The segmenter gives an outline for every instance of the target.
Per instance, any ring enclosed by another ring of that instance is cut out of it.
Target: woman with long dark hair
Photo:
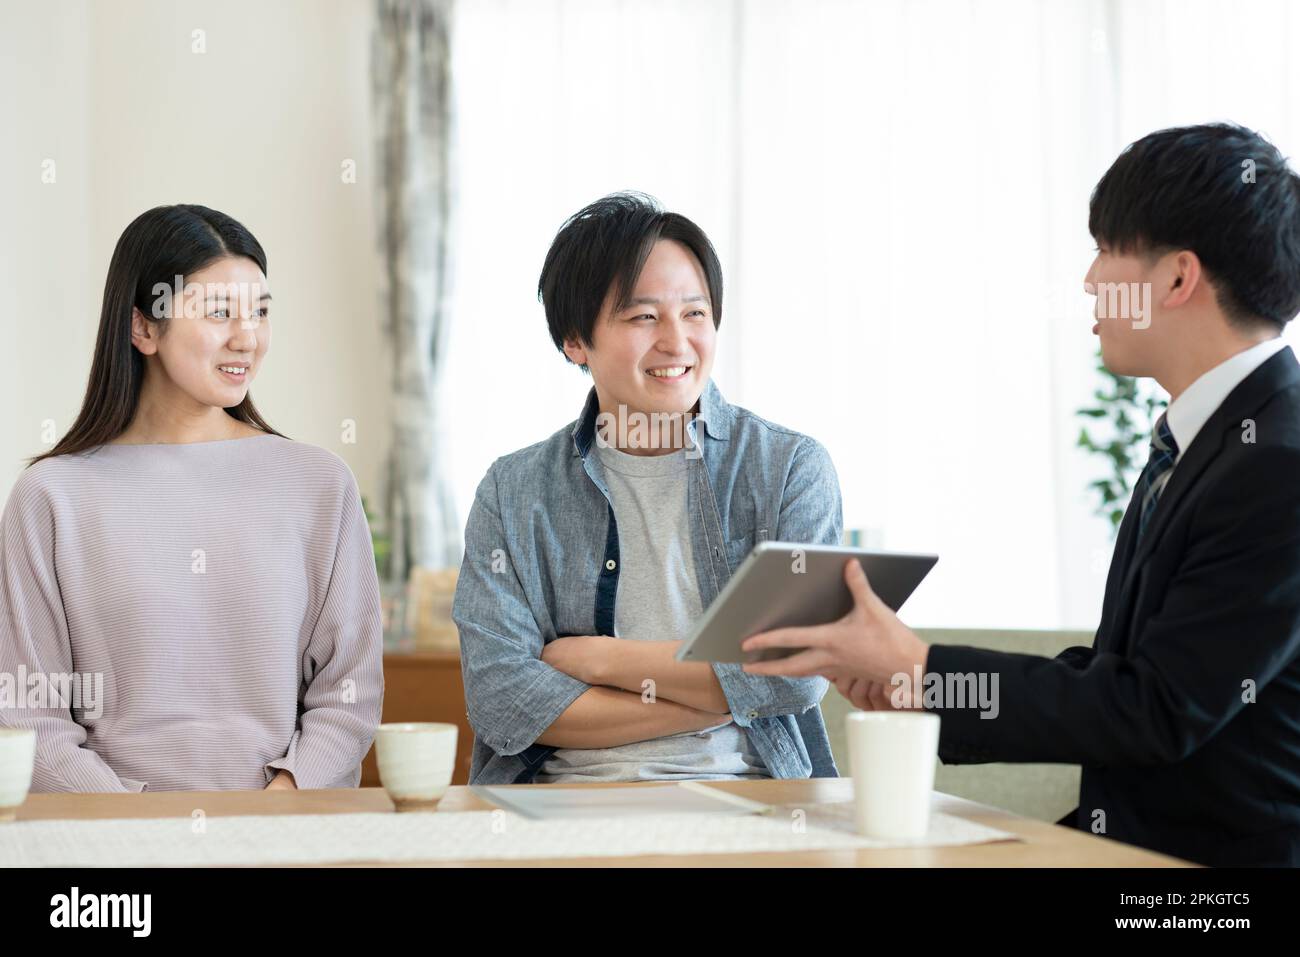
[[[90,377],[80,414],[65,436],[21,473],[0,520],[0,674],[25,676],[12,696],[0,695],[0,725],[33,728],[38,736],[33,791],[97,791],[355,786],[381,714],[382,660],[378,588],[369,532],[354,477],[334,453],[282,437],[260,416],[248,392],[271,343],[266,255],[251,233],[228,215],[197,205],[152,208],[126,227],[111,258]]]

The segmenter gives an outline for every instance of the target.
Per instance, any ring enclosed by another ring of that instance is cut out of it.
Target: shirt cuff
[[[820,677],[790,678],[753,675],[744,671],[742,664],[714,662],[713,668],[736,724],[747,729],[756,719],[787,715],[798,716],[819,704],[830,684]]]
[[[296,753],[297,745],[301,735],[301,729],[297,729],[294,733],[284,756],[273,760],[264,765],[265,784],[269,784],[274,778],[278,770],[285,770],[293,774],[297,782],[297,776],[294,772],[296,763]]]
[[[592,687],[587,684],[547,664],[538,676],[515,701],[515,710],[507,724],[508,734],[493,741],[485,737],[485,741],[498,754],[504,756],[516,755],[531,746],[577,698]]]
[[[975,708],[950,706],[951,702],[927,707],[923,709],[941,717],[939,748],[939,757],[944,764],[984,763],[996,759],[989,742],[991,722],[981,720],[979,710]],[[925,669],[925,676],[936,674],[946,685],[945,675],[975,673],[988,669],[986,657],[989,653],[981,649],[960,646],[932,644],[929,649]]]

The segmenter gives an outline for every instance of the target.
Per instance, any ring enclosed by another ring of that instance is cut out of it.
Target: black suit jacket
[[[1288,347],[1266,361],[1228,396],[1182,453],[1140,541],[1136,539],[1139,502],[1131,501],[1119,532],[1093,648],[1070,648],[1054,659],[950,646],[932,646],[926,671],[942,673],[998,673],[999,713],[991,720],[949,701],[931,709],[942,716],[940,754],[945,763],[1054,762],[1082,764],[1081,792],[1074,826],[1186,859],[1213,865],[1300,865],[1300,365]]]

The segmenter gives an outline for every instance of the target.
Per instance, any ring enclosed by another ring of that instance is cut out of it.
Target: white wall
[[[0,497],[5,496],[27,457],[43,450],[42,423],[51,418],[61,436],[79,408],[89,368],[107,263],[120,232],[136,215],[155,205],[186,202],[212,206],[244,222],[266,248],[275,303],[272,349],[252,392],[261,411],[280,432],[342,454],[355,472],[364,495],[376,495],[387,438],[387,378],[379,322],[379,271],[375,245],[368,72],[371,4],[366,0],[231,0],[219,4],[189,0],[54,0],[6,1],[0,8],[0,124],[7,146],[0,154],[0,286],[11,296],[3,315],[5,347],[0,353],[0,399],[6,412],[0,436]],[[343,445],[340,422],[356,420],[356,444]],[[42,160],[55,160],[56,183],[42,184]],[[342,183],[341,163],[356,160],[356,183]],[[193,52],[194,31],[203,29],[206,52]]]
[[[0,402],[5,413],[0,431],[0,490],[6,493],[24,458],[45,449],[39,441],[41,419],[53,417],[65,426],[83,391],[95,331],[90,317],[97,313],[97,293],[88,285],[90,257],[87,155],[88,68],[88,19],[84,3],[9,3],[0,8],[0,127],[7,143],[0,153],[0,286],[7,299],[0,313],[4,347],[0,350]],[[41,182],[48,160],[54,183]]]

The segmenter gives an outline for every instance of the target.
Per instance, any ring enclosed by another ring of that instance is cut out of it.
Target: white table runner
[[[910,846],[956,846],[1020,839],[1014,835],[934,810],[926,839],[905,844],[876,842],[855,834],[851,801],[810,807],[806,813],[778,807],[773,815],[662,815],[582,820],[530,820],[503,810],[488,811],[207,817],[199,820],[183,818],[19,821],[0,825],[0,866],[105,867],[504,860],[807,851]]]

